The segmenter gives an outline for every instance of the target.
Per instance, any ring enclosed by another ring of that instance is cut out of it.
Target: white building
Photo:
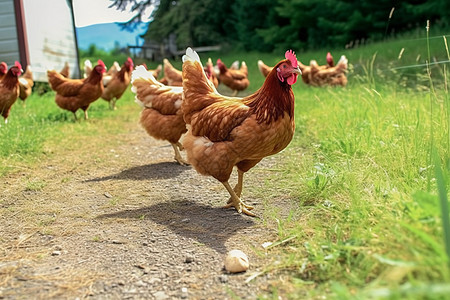
[[[0,0],[0,61],[5,61],[10,67],[16,60],[21,63],[24,71],[27,65],[31,66],[35,81],[47,81],[46,71],[50,69],[61,70],[67,60],[70,67],[70,78],[80,78],[79,59],[73,13],[72,0]]]

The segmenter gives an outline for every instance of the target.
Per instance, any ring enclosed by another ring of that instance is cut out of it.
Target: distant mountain
[[[125,30],[121,30],[120,26],[116,23],[104,23],[102,24],[98,24],[76,28],[78,43],[78,47],[81,49],[87,49],[91,44],[95,44],[97,48],[103,49],[108,51],[114,48],[117,41],[121,47],[125,47],[129,45],[143,44],[143,40],[138,36],[145,33],[147,27],[147,23],[142,23],[133,33]]]

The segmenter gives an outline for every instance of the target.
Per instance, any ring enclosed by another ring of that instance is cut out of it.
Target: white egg
[[[225,266],[225,268],[228,272],[235,273],[242,272],[246,271],[249,267],[249,262],[248,258],[246,254],[240,250],[235,249],[228,252],[224,262]]]

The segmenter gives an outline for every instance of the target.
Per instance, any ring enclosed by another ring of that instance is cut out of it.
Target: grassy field
[[[331,50],[336,59],[344,53],[350,61],[349,85],[345,88],[311,88],[300,82],[294,86],[296,101],[296,133],[290,146],[278,156],[277,166],[270,170],[274,175],[267,177],[264,190],[246,187],[248,193],[254,194],[265,203],[264,221],[279,228],[279,240],[264,251],[256,250],[268,260],[265,272],[273,273],[278,280],[274,294],[290,295],[291,299],[364,299],[377,298],[400,299],[444,299],[450,294],[449,249],[445,247],[445,237],[449,237],[445,223],[449,212],[445,210],[450,152],[450,102],[448,88],[450,63],[435,64],[427,71],[425,60],[436,62],[449,60],[448,48],[442,37],[428,38],[423,31],[416,36],[364,46],[349,50]],[[133,101],[134,96],[128,91],[118,103],[119,109],[127,111],[119,121],[114,112],[107,109],[107,102],[100,100],[94,103],[89,111],[91,120],[75,122],[71,113],[60,110],[55,104],[53,91],[43,95],[33,94],[23,105],[19,102],[14,105],[7,125],[0,126],[0,177],[25,169],[54,154],[45,151],[49,144],[70,148],[80,146],[69,143],[72,136],[94,136],[101,133],[95,120],[101,119],[107,122],[109,131],[121,132],[121,122],[136,122],[137,105]],[[264,80],[257,70],[256,61],[261,59],[271,66],[284,57],[257,53],[208,53],[200,57],[221,58],[227,65],[236,59],[247,61],[251,85],[248,92],[256,90]],[[326,50],[303,53],[297,51],[297,58],[305,63],[314,58],[322,65],[325,61]],[[274,203],[282,197],[288,200],[292,207],[287,217],[274,208]],[[182,63],[178,60],[172,63],[180,69]],[[157,63],[149,63],[149,67],[155,67]]]

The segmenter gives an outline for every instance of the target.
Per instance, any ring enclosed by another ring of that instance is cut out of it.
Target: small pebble
[[[166,293],[162,291],[159,291],[153,294],[153,296],[154,296],[156,300],[164,300],[169,298]]]
[[[154,277],[152,278],[148,281],[148,282],[153,285],[153,284],[157,284],[161,282],[161,279]]]
[[[185,263],[192,263],[194,261],[194,257],[191,255],[187,255],[185,259]]]
[[[183,287],[181,291],[182,291],[181,298],[184,299],[188,298],[188,289],[184,287]]]

